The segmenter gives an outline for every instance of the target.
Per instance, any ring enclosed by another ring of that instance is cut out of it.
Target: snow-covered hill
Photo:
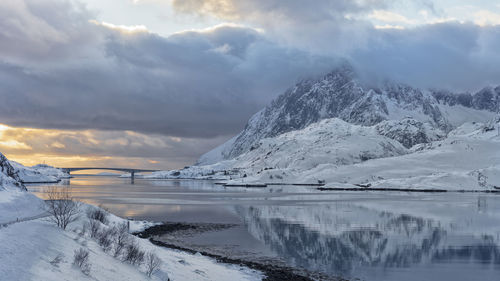
[[[402,155],[407,153],[407,149],[400,143],[377,133],[374,127],[368,127],[357,125],[353,125],[339,119],[334,118],[320,121],[303,129],[282,134],[274,138],[266,138],[257,143],[254,149],[235,158],[234,167],[242,169],[247,168],[255,168],[305,170],[314,168],[323,163],[329,163],[333,165],[348,165],[372,159]]]
[[[69,178],[71,176],[60,169],[47,165],[43,164],[39,164],[31,167],[27,167],[21,164],[14,161],[10,161],[11,165],[15,170],[21,182],[26,183],[55,183],[65,178]]]
[[[203,156],[198,161],[200,165],[212,164],[223,160],[232,159],[254,148],[259,141],[265,138],[274,137],[287,132],[304,128],[323,119],[332,118],[339,118],[349,123],[369,126],[374,125],[386,120],[394,120],[398,121],[406,117],[410,117],[415,120],[427,124],[426,127],[436,131],[436,136],[443,136],[448,132],[465,122],[485,122],[494,117],[500,106],[500,87],[494,88],[488,87],[474,94],[466,93],[461,94],[434,90],[423,90],[396,83],[388,82],[379,87],[369,87],[360,82],[352,68],[346,64],[317,80],[307,80],[300,82],[280,96],[264,109],[257,113],[250,119],[245,128],[238,136]],[[417,138],[413,142],[405,143],[406,147],[419,143],[427,143],[433,139]]]

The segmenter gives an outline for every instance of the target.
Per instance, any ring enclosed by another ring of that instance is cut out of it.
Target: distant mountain
[[[224,144],[201,157],[198,162],[199,165],[211,164],[224,160],[232,159],[258,147],[261,140],[278,136],[284,133],[302,129],[323,119],[338,118],[352,124],[368,126],[376,125],[379,134],[398,141],[407,148],[423,143],[427,143],[445,137],[447,133],[466,122],[486,122],[495,117],[500,108],[500,87],[494,88],[488,87],[476,93],[456,93],[439,90],[424,90],[393,82],[387,82],[381,87],[369,87],[362,83],[349,65],[343,65],[319,79],[312,79],[301,81],[281,95],[268,106],[251,117],[244,130],[238,135]]]

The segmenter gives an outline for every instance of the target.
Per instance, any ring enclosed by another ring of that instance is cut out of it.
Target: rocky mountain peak
[[[338,118],[353,124],[371,126],[390,120],[399,121],[407,117],[418,123],[394,124],[385,124],[382,131],[387,132],[386,136],[393,136],[397,140],[401,140],[406,147],[431,140],[424,136],[425,131],[431,128],[436,131],[432,136],[441,136],[455,128],[461,120],[478,121],[488,121],[483,119],[477,120],[478,113],[473,111],[482,111],[481,117],[490,118],[500,109],[500,87],[494,88],[486,88],[474,94],[435,90],[423,90],[399,83],[387,82],[378,87],[367,86],[360,82],[353,68],[349,64],[344,64],[318,79],[309,79],[301,81],[287,90],[268,106],[254,115],[249,121],[243,131],[229,143],[225,144],[219,155],[218,159],[211,157],[212,162],[234,158],[248,151],[260,140],[264,138],[274,137],[284,133],[305,128],[309,125],[328,118]],[[421,135],[402,136],[401,128],[406,126]],[[450,109],[458,106],[462,107],[455,110]],[[210,162],[204,157],[205,164]]]

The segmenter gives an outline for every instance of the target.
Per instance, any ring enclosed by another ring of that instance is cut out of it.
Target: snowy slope
[[[221,145],[210,151],[202,155],[198,160],[196,164],[197,165],[209,164],[218,162],[224,160],[224,152],[232,147],[238,136],[235,136]]]
[[[26,188],[21,182],[16,170],[4,155],[0,153],[0,225],[16,220],[20,218],[34,216],[40,213],[40,200],[35,196],[27,192],[26,193]]]
[[[144,266],[137,267],[121,261],[102,249],[94,239],[90,238],[88,234],[80,235],[81,229],[87,220],[85,216],[85,209],[91,207],[84,205],[82,211],[82,216],[78,221],[70,225],[70,229],[65,231],[42,219],[13,224],[0,230],[0,253],[0,272],[2,280],[22,281],[37,280],[55,281],[64,280],[168,280],[222,280],[262,280],[261,273],[242,267],[218,263],[211,258],[158,247],[152,244],[148,240],[132,237],[145,252],[153,252],[163,261],[159,271],[150,278],[146,276]],[[74,251],[80,248],[87,248],[90,252],[89,260],[91,267],[89,275],[85,275],[76,267],[72,265]],[[107,228],[124,222],[125,220],[111,215],[109,226],[101,224],[101,228]],[[61,261],[57,264],[52,263],[57,256],[61,257]]]
[[[13,166],[9,160],[0,152],[0,191],[5,189],[10,190],[26,190],[25,186],[21,182],[18,172]]]
[[[371,159],[404,155],[408,151],[398,142],[377,133],[374,128],[357,125],[353,125],[339,119],[334,118],[324,120],[309,126],[304,129],[282,134],[274,138],[262,139],[252,150],[237,157],[235,167],[240,169],[247,168],[260,168],[306,170],[314,168],[321,164],[328,163],[334,165],[347,165],[361,162]]]

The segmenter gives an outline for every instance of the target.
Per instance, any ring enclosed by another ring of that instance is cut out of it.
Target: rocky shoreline
[[[260,262],[228,257],[206,251],[201,251],[169,242],[158,240],[160,236],[171,234],[175,232],[199,233],[207,231],[217,231],[235,226],[231,224],[216,224],[204,223],[200,224],[194,223],[164,223],[150,227],[140,232],[134,233],[137,237],[149,239],[150,242],[156,245],[172,249],[176,249],[194,254],[198,253],[215,259],[219,262],[245,266],[257,270],[262,271],[266,276],[264,280],[271,281],[285,281],[296,280],[303,281],[318,280],[347,281],[347,279],[336,277],[332,277],[319,273],[315,273],[297,269],[286,266]]]

